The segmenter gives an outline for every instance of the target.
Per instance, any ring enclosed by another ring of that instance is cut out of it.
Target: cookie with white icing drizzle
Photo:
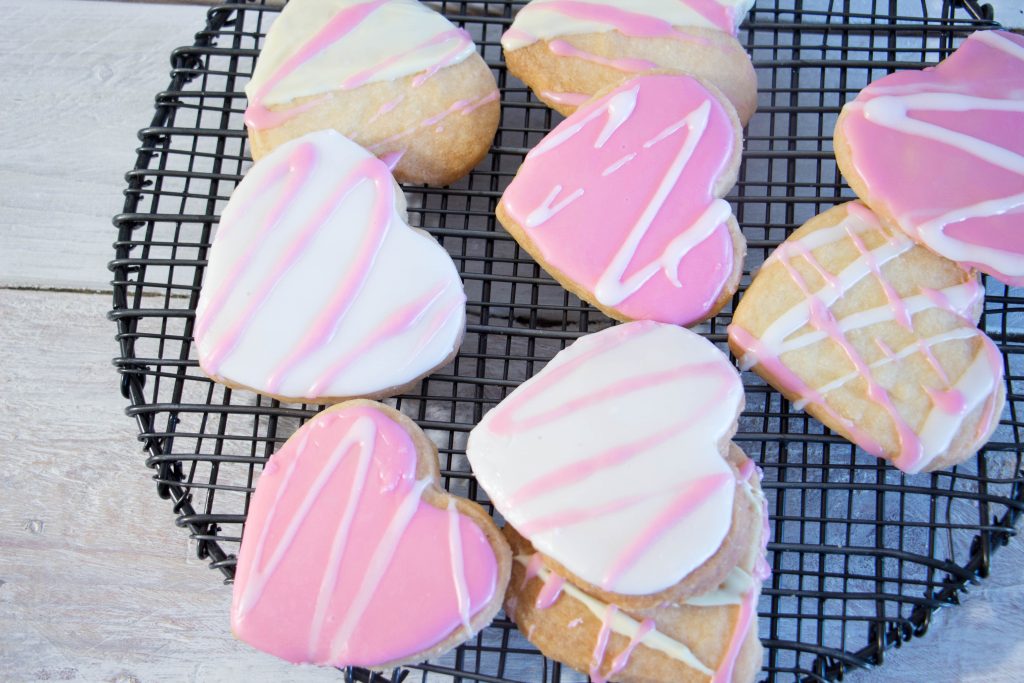
[[[446,18],[416,0],[292,0],[272,23],[246,91],[249,101],[245,119],[253,155],[257,160],[282,143],[313,131],[332,127],[389,162],[400,181],[444,186],[467,174],[487,153],[499,121],[499,95],[494,78],[467,32],[452,25]]]
[[[529,154],[501,198],[496,214],[503,226],[564,287],[619,321],[646,319],[688,326],[713,316],[732,296],[739,285],[746,245],[729,203],[721,198],[735,184],[741,155],[741,130],[732,107],[709,85],[687,75],[659,73],[640,76],[592,100],[551,131]]]
[[[839,168],[859,197],[883,220],[939,254],[996,277],[1011,286],[1024,286],[1024,55],[1024,36],[1002,31],[981,31],[971,34],[953,54],[932,69],[899,71],[870,84],[843,108],[835,129],[835,148]]]
[[[313,417],[272,457],[257,482],[248,513],[237,564],[231,612],[232,630],[241,641],[292,662],[342,667],[350,665],[384,669],[441,655],[488,625],[500,608],[510,574],[511,554],[507,543],[484,509],[468,500],[456,497],[441,489],[436,447],[411,419],[384,405],[362,400],[337,405]]]
[[[949,467],[975,454],[997,427],[1004,403],[1003,360],[994,343],[976,326],[985,293],[975,273],[916,244],[901,232],[888,229],[862,203],[852,202],[829,209],[794,232],[766,261],[738,306],[729,329],[729,344],[744,369],[753,369],[793,402],[871,454],[886,459],[909,474]]]
[[[502,45],[510,73],[524,81],[542,101],[566,116],[595,94],[646,71],[666,69],[692,74],[717,86],[731,102],[745,125],[757,107],[757,79],[749,57],[736,38],[737,28],[752,4],[752,0],[681,0],[675,3],[658,0],[533,0],[519,10],[510,29],[502,36]]]
[[[543,557],[510,526],[504,530],[514,552],[512,575],[504,607],[524,635],[549,657],[590,675],[591,680],[600,683],[611,680],[623,683],[742,683],[754,680],[761,666],[762,648],[758,640],[757,605],[762,583],[770,574],[763,552],[767,537],[767,515],[761,533],[753,537],[745,553],[720,586],[677,604],[664,604],[647,610],[633,611],[592,596],[544,565]],[[757,472],[753,464],[733,444],[731,457],[749,479],[744,494],[766,513],[766,505],[759,486]]]
[[[411,386],[456,355],[465,329],[465,293],[451,256],[429,235],[406,224],[405,199],[384,163],[334,130],[324,130],[284,144],[252,167],[230,198],[219,223],[197,309],[194,333],[201,368],[215,380],[289,401],[333,402],[347,398],[393,396]]]
[[[741,492],[745,482],[726,456],[744,396],[738,373],[721,351],[699,335],[676,326],[641,320],[582,337],[555,356],[543,370],[524,383],[487,414],[470,434],[466,452],[478,481],[502,515],[543,554],[547,565],[592,595],[634,610],[708,591],[725,579],[747,546],[760,513]]]

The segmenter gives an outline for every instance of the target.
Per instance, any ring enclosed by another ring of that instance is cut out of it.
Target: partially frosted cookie
[[[355,401],[332,407],[309,421],[274,455],[258,480],[248,513],[237,564],[231,614],[232,629],[237,637],[257,648],[296,663],[383,668],[421,661],[448,651],[489,624],[499,609],[510,574],[511,556],[508,545],[484,509],[470,501],[452,496],[441,488],[436,447],[410,419],[385,405],[364,401]]]
[[[744,484],[727,454],[744,396],[738,374],[725,355],[703,337],[675,326],[644,321],[618,326],[580,338],[489,412],[470,435],[466,452],[478,480],[502,515],[545,556],[547,564],[590,594],[636,610],[709,590],[721,583],[743,553],[756,529],[759,511],[740,490]]]
[[[555,128],[530,152],[497,206],[497,218],[519,243],[563,286],[618,320],[648,319],[688,326],[715,315],[738,288],[746,245],[729,205],[722,197],[736,181],[741,151],[740,127],[732,107],[711,87],[687,75],[655,74],[638,77],[591,101]]]
[[[935,67],[921,71],[900,71],[874,82],[843,108],[835,132],[836,157],[844,176],[861,199],[889,225],[897,226],[912,238],[945,257],[976,268],[1014,286],[1024,286],[1024,37],[1007,32],[987,31],[971,34],[956,52]]]
[[[201,369],[218,381],[287,400],[334,401],[354,397],[380,397],[398,394],[438,367],[445,365],[457,352],[465,327],[465,296],[457,270],[449,255],[431,236],[406,224],[405,202],[385,164],[335,131],[321,131],[286,144],[253,166],[232,195],[222,215],[212,249],[197,310],[194,332]]]
[[[509,72],[524,81],[542,101],[567,116],[591,96],[645,71],[667,69],[692,74],[715,85],[731,102],[745,125],[757,107],[757,79],[749,57],[735,37],[738,27],[754,0],[681,0],[669,3],[663,0],[533,0],[519,10],[510,29],[501,38]]]
[[[753,369],[792,401],[868,452],[888,460],[908,474],[948,467],[972,456],[988,439],[996,427],[1004,404],[1003,361],[993,342],[976,327],[984,293],[974,273],[915,244],[900,232],[885,229],[874,214],[859,202],[850,202],[819,215],[797,230],[770,256],[739,303],[729,329],[729,344],[744,369]]]
[[[463,176],[486,155],[497,128],[499,116],[499,94],[492,73],[477,52],[468,34],[422,3],[412,0],[292,0],[271,25],[246,93],[250,101],[245,118],[253,155],[256,160],[286,141],[312,131],[334,128],[381,157],[389,159],[398,180],[444,186]]]
[[[718,587],[678,603],[669,603],[635,612],[590,595],[546,566],[543,557],[509,525],[504,530],[515,556],[504,609],[527,638],[549,657],[589,674],[593,682],[613,680],[619,683],[740,683],[753,681],[761,666],[762,650],[758,637],[756,609],[762,581],[770,575],[764,557],[765,531],[754,535],[743,557]],[[756,469],[734,445],[733,453],[751,482],[743,492],[762,508],[764,501],[757,484]]]

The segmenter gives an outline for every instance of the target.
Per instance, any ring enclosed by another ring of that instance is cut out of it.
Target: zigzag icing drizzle
[[[547,135],[527,156],[520,170],[501,198],[503,210],[520,226],[548,264],[593,293],[600,303],[635,319],[650,319],[686,325],[706,318],[732,275],[735,256],[729,221],[732,215],[729,204],[716,196],[715,187],[732,156],[736,138],[733,122],[716,98],[694,79],[684,76],[641,76],[581,108]]]
[[[723,354],[705,339],[680,327],[639,321],[580,338],[486,415],[470,436],[467,452],[477,478],[506,519],[538,549],[587,582],[615,593],[647,595],[672,587],[716,553],[731,527],[736,475],[720,452],[720,443],[732,431],[744,395],[738,376]]]
[[[492,599],[497,586],[497,560],[487,538],[471,519],[461,516],[452,500],[446,509],[438,509],[420,500],[433,479],[416,480],[417,449],[404,429],[380,411],[366,406],[352,406],[320,414],[300,429],[271,460],[260,479],[249,512],[238,563],[232,608],[232,627],[236,635],[252,645],[290,661],[339,666],[375,666],[431,649],[459,629],[468,636],[472,616]],[[418,606],[416,618],[396,623],[393,617],[411,604]]]
[[[849,143],[852,167],[868,186],[868,199],[875,210],[892,216],[903,231],[943,256],[976,267],[1014,286],[1024,285],[1024,110],[1024,37],[997,31],[974,32],[954,54],[934,68],[894,73],[868,86],[845,109],[841,128]]]
[[[855,443],[876,456],[884,455],[882,446],[856,423],[831,409],[826,395],[859,378],[868,381],[868,397],[891,415],[899,438],[899,452],[891,455],[894,464],[907,473],[918,473],[947,449],[966,416],[987,400],[988,412],[979,425],[979,432],[986,432],[995,416],[992,394],[1002,375],[1002,359],[992,341],[966,319],[985,293],[975,279],[936,292],[922,289],[918,295],[901,298],[881,272],[882,267],[916,247],[913,242],[901,234],[884,231],[874,214],[855,201],[846,205],[848,214],[838,225],[814,231],[802,239],[791,238],[778,247],[764,265],[781,264],[804,296],[804,300],[780,316],[758,338],[735,323],[728,328],[731,340],[744,350],[739,363],[744,370],[760,364],[778,380],[781,389],[800,397],[795,406],[802,408],[812,402],[848,434]],[[901,415],[891,395],[874,377],[875,370],[921,353],[944,386],[940,389],[926,389],[933,401],[932,410],[922,426],[909,425]],[[782,363],[781,355],[807,347],[827,339],[839,345],[855,369],[845,375],[815,389]],[[891,349],[880,343],[881,359],[867,361],[850,340],[850,333],[884,321],[897,322],[916,338],[902,349]],[[933,355],[932,348],[950,340],[978,339],[984,347],[960,378],[952,382]],[[876,278],[886,296],[887,304],[836,319],[830,309],[843,295],[866,278]],[[837,274],[830,273],[814,258],[813,250],[848,239],[860,252],[860,256]],[[964,318],[964,326],[925,338],[913,326],[914,315],[936,308]],[[824,284],[814,292],[792,263],[797,258],[803,259],[820,274]],[[867,249],[861,235],[878,231],[888,239],[875,249]]]
[[[464,293],[452,260],[433,239],[403,223],[404,203],[385,164],[335,131],[321,131],[285,144],[253,167],[233,194],[220,222],[197,312],[195,334],[201,367],[209,374],[271,394],[312,398],[368,395],[411,382],[449,357],[464,328]]]
[[[318,97],[294,108],[271,110],[274,106],[287,104],[299,98],[326,93],[332,90],[354,88],[373,82],[397,79],[419,73],[412,86],[418,87],[441,69],[461,62],[474,53],[474,44],[466,32],[453,26],[446,18],[415,0],[292,0],[275,20],[262,51],[251,81],[245,88],[250,103],[245,118],[247,126],[256,129],[277,127],[292,117],[318,104]]]
[[[682,37],[674,27],[679,26],[717,29],[735,35],[738,26],[753,4],[753,0],[534,0],[518,11],[512,26],[502,37],[502,45],[505,50],[519,49],[540,40],[546,40],[566,35],[605,32],[615,30],[632,37]]]

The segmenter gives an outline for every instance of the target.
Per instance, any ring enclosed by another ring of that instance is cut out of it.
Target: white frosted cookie
[[[642,75],[594,98],[551,131],[529,154],[502,196],[495,215],[507,230],[564,287],[618,320],[651,320],[688,326],[713,316],[730,300],[740,284],[746,244],[729,204],[722,197],[735,183],[740,162],[742,132],[732,108],[713,87],[685,74],[655,73]]]
[[[385,669],[441,655],[486,627],[500,608],[510,572],[511,554],[507,543],[485,510],[474,502],[453,496],[441,488],[436,447],[413,421],[386,405],[360,400],[337,405],[313,417],[276,452],[260,476],[248,512],[237,564],[231,614],[232,630],[243,642],[292,662],[340,667],[349,665]],[[394,623],[395,612],[407,611],[399,627]]]
[[[502,36],[502,45],[510,73],[524,81],[542,101],[567,116],[596,93],[646,71],[665,69],[692,74],[715,85],[731,101],[744,125],[757,107],[757,79],[748,55],[736,39],[736,29],[754,2],[750,0],[681,0],[672,3],[661,0],[533,0],[519,10],[510,29]]]
[[[858,202],[849,202],[821,214],[793,233],[768,259],[737,306],[729,332],[729,344],[744,369],[753,369],[792,401],[871,454],[886,459],[909,474],[952,466],[973,455],[988,439],[998,424],[1004,402],[1003,359],[993,342],[976,327],[984,292],[975,273],[916,244],[902,233],[885,228],[871,211]]]
[[[503,517],[543,554],[548,565],[593,595],[636,610],[707,590],[722,582],[746,547],[760,512],[739,491],[744,484],[726,456],[744,396],[738,373],[721,351],[699,335],[676,326],[641,320],[582,337],[554,357],[546,367],[490,411],[470,434],[466,452],[478,481]]]
[[[590,675],[592,682],[613,680],[619,683],[749,683],[761,668],[762,650],[758,639],[757,607],[762,581],[771,576],[763,553],[767,538],[766,505],[760,491],[756,469],[734,444],[732,458],[749,479],[742,492],[764,510],[763,530],[752,538],[745,554],[718,587],[676,603],[666,603],[647,610],[631,610],[591,595],[546,566],[543,557],[509,525],[504,530],[514,552],[512,576],[505,602],[506,613],[514,620],[521,632],[547,656]]]
[[[315,133],[285,144],[254,165],[235,190],[221,218],[212,249],[197,310],[194,333],[201,369],[218,381],[287,400],[333,401],[354,397],[395,396],[455,356],[465,328],[465,296],[459,275],[449,255],[431,236],[406,224],[405,200],[384,163],[332,129]]]
[[[312,131],[333,128],[388,161],[400,181],[446,185],[467,174],[487,154],[498,125],[499,95],[492,73],[481,58],[468,34],[417,0],[291,0],[270,27],[246,93],[250,102],[245,116],[253,157],[258,159],[282,143]]]

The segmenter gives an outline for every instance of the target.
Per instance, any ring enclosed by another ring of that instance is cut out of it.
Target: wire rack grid
[[[773,526],[769,557],[775,574],[760,599],[760,633],[766,647],[764,674],[771,681],[840,679],[847,670],[881,664],[886,650],[925,633],[934,610],[956,603],[969,584],[987,576],[993,551],[1010,540],[1024,507],[1021,434],[1024,293],[989,281],[983,325],[1005,354],[1008,402],[999,431],[978,457],[948,472],[908,477],[862,453],[798,410],[749,372],[743,375],[748,401],[736,440],[763,467]],[[212,235],[227,199],[250,163],[242,120],[245,86],[275,7],[240,2],[213,8],[193,45],[173,51],[171,85],[156,97],[156,115],[141,132],[136,167],[128,173],[124,212],[115,218],[118,235],[111,267],[119,356],[114,360],[161,496],[171,500],[178,525],[188,530],[199,554],[230,581],[250,497],[260,470],[277,447],[321,406],[286,404],[212,383],[198,370],[192,343],[193,318]],[[392,403],[419,422],[439,447],[443,478],[449,490],[486,503],[463,456],[467,433],[488,409],[577,336],[605,327],[611,321],[564,291],[496,225],[492,211],[525,154],[559,119],[505,71],[498,39],[522,2],[444,2],[430,3],[471,32],[502,88],[502,124],[490,154],[467,179],[443,190],[406,186],[411,222],[429,230],[450,252],[463,276],[468,298],[468,331],[456,361]],[[746,156],[738,184],[730,198],[750,245],[743,287],[768,253],[802,222],[851,194],[841,181],[831,150],[831,131],[840,106],[867,83],[897,68],[918,68],[944,58],[968,32],[996,25],[977,6],[927,0],[783,0],[757,3],[740,32],[759,72],[760,108],[746,131]],[[492,626],[445,658],[385,676],[352,669],[342,672],[346,680],[573,682],[586,678],[545,658],[501,614]],[[723,347],[731,307],[698,330]]]

